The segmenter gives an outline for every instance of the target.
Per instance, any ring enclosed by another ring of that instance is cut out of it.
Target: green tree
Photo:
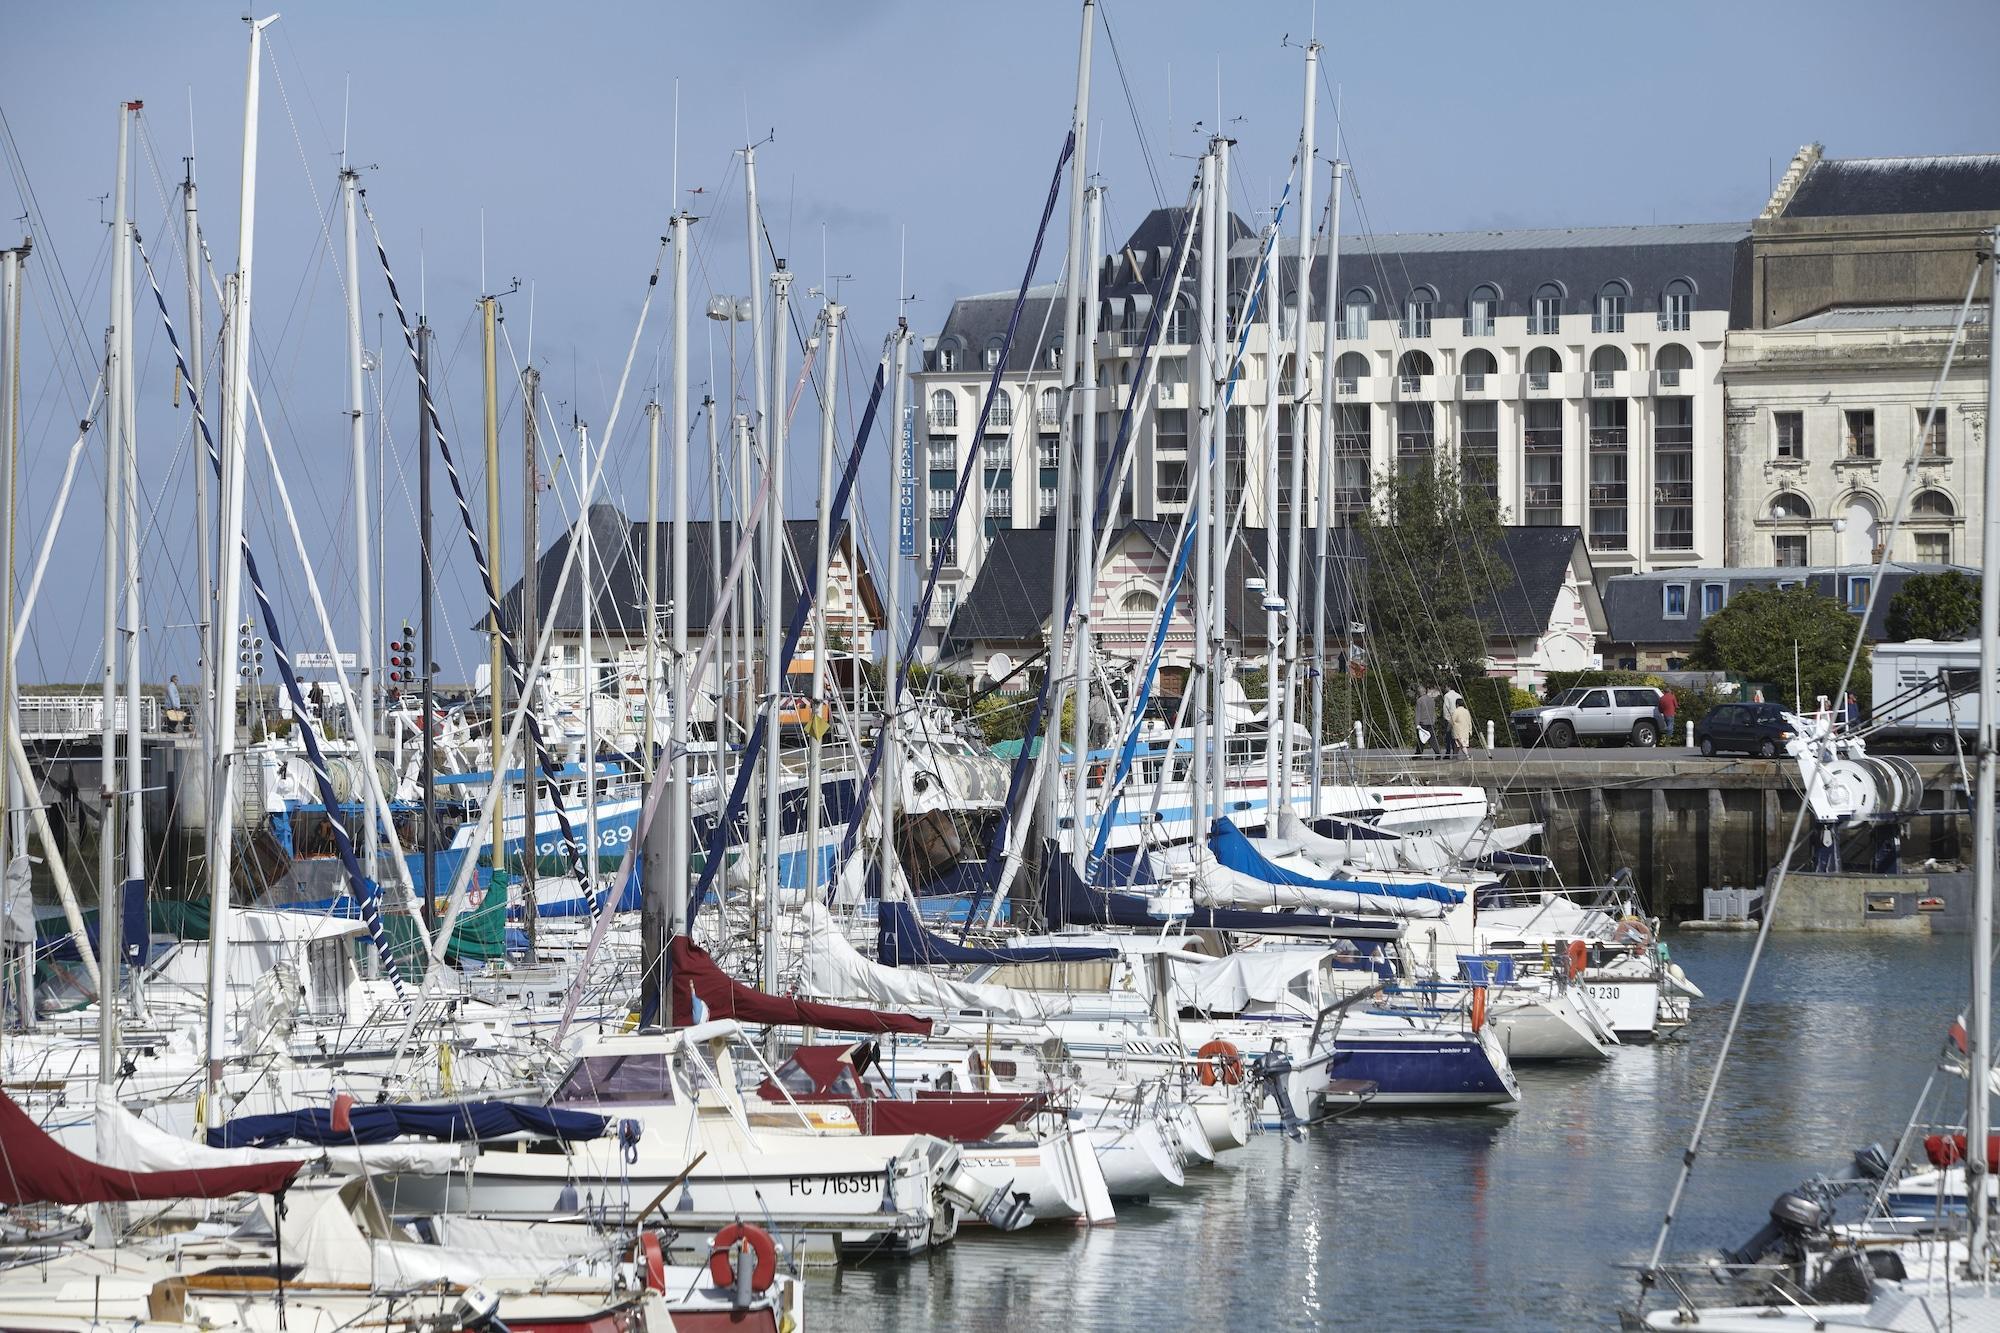
[[[1501,510],[1483,487],[1464,485],[1455,456],[1441,449],[1426,466],[1388,471],[1376,480],[1377,509],[1356,516],[1367,560],[1366,585],[1362,592],[1368,630],[1369,668],[1411,685],[1451,681],[1463,687],[1486,676],[1488,639],[1476,612],[1502,584]]]
[[[1885,621],[1885,636],[1892,641],[1923,639],[1947,641],[1969,638],[1976,633],[1979,620],[1980,582],[1955,570],[1937,574],[1915,574],[1906,579],[1889,604]]]
[[[1778,683],[1793,680],[1794,660],[1807,707],[1820,693],[1834,698],[1860,626],[1859,618],[1802,584],[1782,589],[1752,588],[1738,592],[1723,610],[1703,620],[1689,665],[1697,669],[1726,671],[1742,679]],[[1858,659],[1851,688],[1865,695],[1869,660],[1865,644]]]

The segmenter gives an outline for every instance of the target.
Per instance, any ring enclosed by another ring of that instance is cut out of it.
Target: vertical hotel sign
[[[916,554],[916,492],[915,471],[914,406],[906,406],[904,410],[901,445],[897,455],[898,553],[903,558],[913,558]]]

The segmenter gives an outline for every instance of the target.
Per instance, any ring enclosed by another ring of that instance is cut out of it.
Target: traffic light
[[[401,627],[400,637],[389,642],[388,675],[391,684],[408,685],[414,681],[413,669],[415,646],[414,631],[405,622]]]

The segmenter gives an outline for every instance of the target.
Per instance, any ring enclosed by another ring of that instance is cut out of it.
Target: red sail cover
[[[677,1027],[693,1025],[693,999],[698,996],[712,1019],[730,1018],[751,1024],[797,1024],[838,1031],[930,1035],[933,1029],[930,1020],[900,1014],[772,996],[727,976],[708,954],[682,935],[672,939],[672,1020]]]
[[[298,1160],[274,1160],[268,1164],[212,1169],[135,1172],[113,1169],[84,1158],[63,1147],[27,1115],[11,1098],[0,1092],[0,1205],[47,1203],[71,1205],[189,1198],[214,1199],[244,1193],[274,1194],[288,1186],[305,1163]]]

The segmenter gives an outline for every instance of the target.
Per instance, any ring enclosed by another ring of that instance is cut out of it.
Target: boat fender
[[[638,1158],[638,1145],[643,1132],[640,1120],[627,1118],[619,1120],[618,1131],[618,1142],[627,1165],[636,1165]]]
[[[664,1253],[658,1234],[652,1231],[642,1231],[634,1248],[634,1263],[642,1269],[647,1289],[656,1292],[664,1292],[666,1288]]]
[[[1219,1081],[1228,1085],[1240,1085],[1245,1074],[1239,1049],[1232,1043],[1222,1039],[1214,1039],[1201,1046],[1196,1053],[1199,1062],[1198,1077],[1203,1086],[1214,1086]]]
[[[1487,1013],[1487,987],[1482,986],[1473,988],[1471,1000],[1471,1030],[1475,1033],[1479,1032],[1485,1025]]]
[[[1579,938],[1570,942],[1567,948],[1567,962],[1569,979],[1574,980],[1587,968],[1589,960],[1589,951],[1587,943]]]
[[[354,1100],[350,1094],[341,1091],[335,1095],[332,1101],[330,1124],[331,1130],[338,1134],[346,1134],[351,1132],[351,1111]]]
[[[740,1275],[747,1272],[749,1289],[759,1294],[771,1286],[776,1276],[776,1245],[769,1233],[757,1225],[738,1222],[725,1227],[717,1233],[712,1243],[709,1265],[710,1276],[716,1287],[738,1289]],[[738,1255],[745,1250],[754,1257],[754,1264],[738,1268]]]

